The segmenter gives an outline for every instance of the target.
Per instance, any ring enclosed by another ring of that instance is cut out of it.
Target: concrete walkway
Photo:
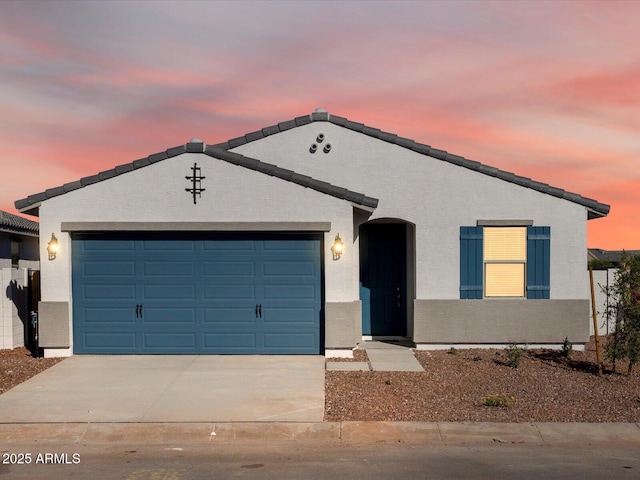
[[[368,370],[381,371],[410,371],[419,372],[424,370],[420,363],[416,359],[411,348],[407,346],[395,343],[378,341],[366,341],[359,345],[358,349],[365,349],[370,362],[327,362],[326,366],[327,370],[357,370],[364,371]]]
[[[315,422],[324,420],[324,358],[320,356],[276,356],[164,355],[142,356],[135,355],[109,356],[76,355],[64,360],[0,396],[0,423],[124,422]]]

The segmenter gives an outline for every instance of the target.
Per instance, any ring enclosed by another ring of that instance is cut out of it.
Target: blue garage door
[[[84,234],[75,236],[72,242],[74,353],[145,354],[321,354],[321,241],[318,235],[239,235],[115,234]]]

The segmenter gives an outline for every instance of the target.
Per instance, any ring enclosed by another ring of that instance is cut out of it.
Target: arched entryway
[[[406,337],[408,333],[408,317],[414,295],[413,272],[413,258],[414,230],[413,225],[403,221],[387,219],[368,222],[360,226],[359,232],[360,254],[360,299],[362,303],[362,322],[363,336],[382,337]]]

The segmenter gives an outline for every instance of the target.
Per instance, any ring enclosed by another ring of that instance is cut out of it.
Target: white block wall
[[[2,295],[0,295],[0,349],[13,349],[17,347],[24,346],[24,325],[23,321],[29,321],[27,308],[28,302],[28,270],[24,269],[2,268],[0,271],[0,286],[2,289]],[[21,319],[19,315],[20,309],[26,318]]]

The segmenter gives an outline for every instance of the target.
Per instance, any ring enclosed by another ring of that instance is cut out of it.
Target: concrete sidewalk
[[[439,445],[526,444],[554,446],[567,445],[640,445],[640,425],[632,423],[589,424],[583,423],[432,423],[410,422],[368,422],[256,423],[96,423],[0,424],[0,437],[4,445],[57,444],[208,444],[239,442],[308,442],[354,444],[404,443],[408,444]]]

